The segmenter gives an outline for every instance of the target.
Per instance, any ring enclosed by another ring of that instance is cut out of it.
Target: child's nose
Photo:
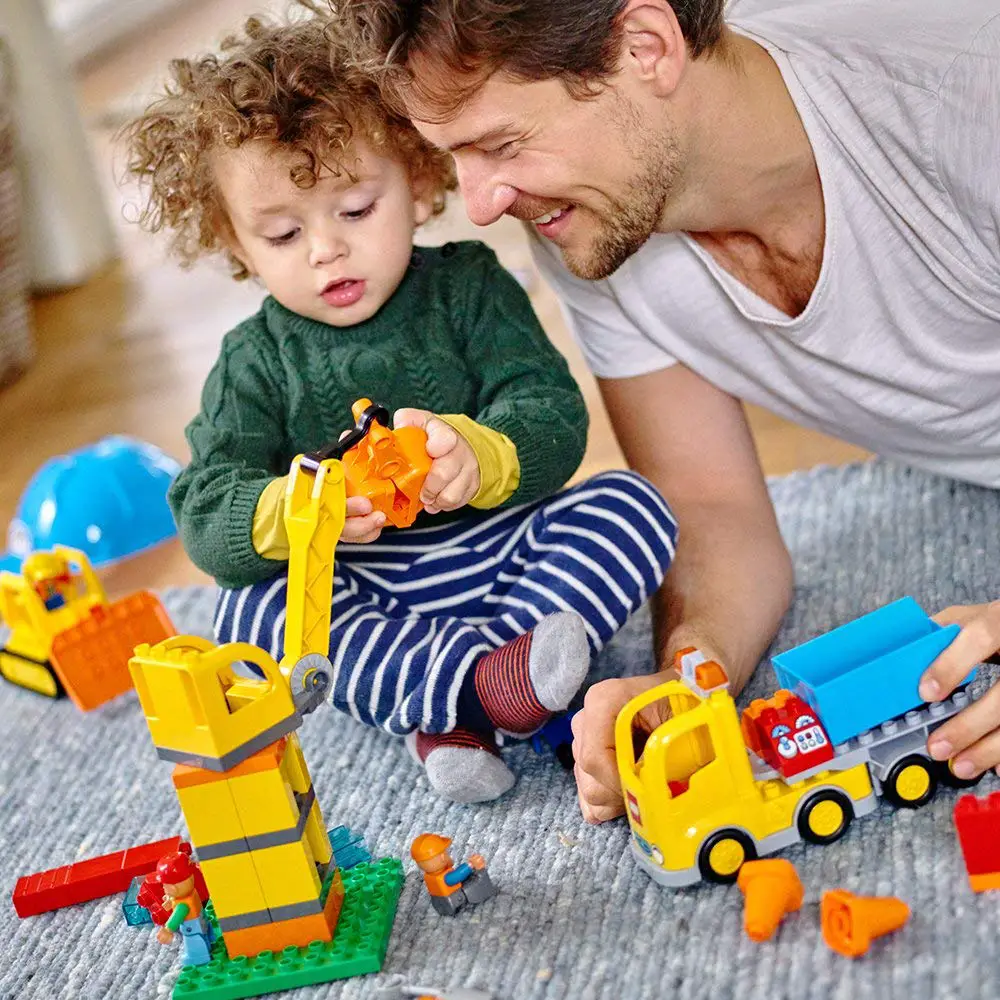
[[[316,267],[329,264],[341,257],[349,256],[349,246],[346,240],[334,233],[322,233],[313,238],[310,251],[310,260],[311,266]]]

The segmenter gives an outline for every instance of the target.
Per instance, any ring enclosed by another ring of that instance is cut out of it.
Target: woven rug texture
[[[625,821],[590,827],[581,821],[571,775],[524,743],[504,751],[520,778],[514,791],[497,803],[469,808],[437,799],[400,742],[323,708],[308,717],[300,734],[327,827],[344,824],[361,833],[374,855],[403,857],[407,876],[382,974],[280,994],[302,1000],[371,998],[390,974],[420,985],[480,987],[499,1000],[656,1000],[779,1000],[1000,999],[1000,893],[971,893],[951,819],[956,793],[945,789],[923,810],[897,810],[884,803],[830,847],[800,845],[786,850],[806,886],[806,902],[770,943],[754,944],[742,931],[743,897],[736,887],[700,886],[676,892],[657,887],[632,861]],[[0,998],[167,998],[177,976],[178,948],[159,946],[150,927],[130,928],[123,922],[120,895],[20,921],[8,899],[16,877],[184,831],[167,764],[157,760],[133,692],[86,716],[67,701],[55,703],[3,683],[0,687],[0,884],[8,898],[0,907]],[[779,652],[906,594],[928,609],[1000,598],[1000,492],[959,484],[882,461],[791,475],[769,484],[797,573],[794,603],[771,650]],[[435,915],[407,849],[412,838],[427,830],[452,836],[456,855],[483,853],[499,896],[452,919]],[[910,923],[855,962],[830,953],[820,936],[818,904],[822,891],[835,886],[866,895],[900,895],[913,909]],[[602,656],[596,676],[636,674],[651,670],[649,615],[637,615]],[[164,600],[179,631],[210,636],[214,594],[208,587],[165,592]],[[766,695],[777,686],[766,660],[740,701]],[[998,786],[990,774],[978,792]],[[993,680],[988,669],[976,685]]]

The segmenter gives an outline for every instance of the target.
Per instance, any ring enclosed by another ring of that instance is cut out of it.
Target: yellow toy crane
[[[157,642],[175,631],[159,600],[146,590],[110,603],[84,552],[57,544],[52,551],[34,552],[24,560],[21,573],[0,572],[0,615],[11,628],[11,636],[0,652],[0,675],[12,683],[52,698],[67,694],[80,709],[89,710],[132,687],[127,661],[138,642]]]
[[[284,655],[279,666],[265,651],[244,642],[216,646],[196,636],[178,636],[157,645],[137,647],[131,666],[136,688],[159,757],[176,762],[173,779],[230,958],[332,939],[344,893],[339,871],[327,872],[334,858],[295,730],[322,699],[329,680],[328,654],[334,551],[345,521],[346,503],[343,469],[339,460],[299,455],[291,465],[286,495],[285,519],[290,551]],[[239,676],[233,666],[239,662],[253,666],[262,679]]]

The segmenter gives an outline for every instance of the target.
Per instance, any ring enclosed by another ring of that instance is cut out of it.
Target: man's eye
[[[273,246],[279,246],[288,244],[293,241],[300,231],[297,227],[289,231],[278,236],[270,237],[266,238],[268,243]]]
[[[371,204],[362,209],[350,211],[342,213],[344,218],[350,220],[357,220],[362,219],[370,215],[374,211],[376,202],[372,202]]]
[[[487,155],[493,158],[504,159],[513,157],[517,152],[517,140],[511,140],[494,149],[486,151]]]

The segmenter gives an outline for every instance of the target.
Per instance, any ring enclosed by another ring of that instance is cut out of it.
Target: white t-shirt
[[[791,419],[923,468],[1000,488],[1000,11],[996,0],[786,0],[736,0],[727,17],[733,28],[763,44],[775,60],[801,116],[816,158],[825,199],[826,231],[821,274],[803,314],[791,319],[732,277],[686,234],[658,234],[608,279],[590,283],[570,275],[552,244],[534,240],[536,260],[558,293],[587,360],[598,377],[617,378],[647,373],[682,362],[720,388]]]

